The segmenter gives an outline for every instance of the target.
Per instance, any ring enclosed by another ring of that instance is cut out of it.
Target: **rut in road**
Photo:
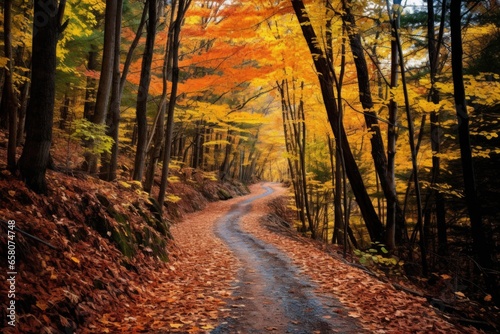
[[[217,334],[222,333],[260,333],[270,331],[282,333],[359,333],[364,331],[356,324],[354,319],[339,314],[343,306],[332,297],[320,296],[314,292],[314,284],[301,274],[298,268],[292,264],[289,258],[273,246],[244,231],[241,226],[254,201],[263,199],[274,191],[271,187],[263,185],[265,192],[233,206],[229,212],[216,223],[216,234],[224,241],[239,260],[241,267],[238,273],[238,278],[233,296],[231,316],[211,333]]]

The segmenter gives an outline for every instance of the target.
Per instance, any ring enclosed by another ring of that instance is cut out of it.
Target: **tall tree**
[[[173,137],[173,132],[175,108],[177,99],[178,84],[179,78],[179,57],[180,37],[181,29],[185,15],[191,3],[191,0],[178,0],[175,21],[172,26],[173,28],[171,34],[172,41],[171,45],[172,59],[172,74],[170,96],[167,112],[167,123],[165,129],[165,150],[163,160],[161,180],[158,201],[162,209],[165,198],[168,178],[171,150],[171,145]],[[172,6],[172,11],[175,11],[174,6]]]
[[[107,126],[106,134],[114,139],[110,154],[105,153],[101,174],[101,178],[105,180],[111,181],[116,178],[117,161],[118,157],[119,134],[121,91],[120,80],[121,82],[120,71],[121,32],[121,27],[123,4],[123,0],[117,0],[116,10],[114,47],[113,64],[111,87],[111,91],[109,112],[107,116]]]
[[[141,67],[141,75],[139,85],[136,107],[136,116],[138,137],[133,176],[134,180],[142,181],[144,171],[147,146],[147,133],[148,129],[147,120],[147,109],[150,83],[151,79],[151,66],[153,57],[157,26],[157,18],[158,0],[149,0],[148,5],[148,14],[146,43],[143,55]]]
[[[19,163],[20,172],[27,185],[36,192],[44,193],[48,190],[45,176],[50,160],[50,149],[52,141],[52,132],[55,90],[56,50],[58,39],[68,22],[62,23],[66,1],[51,0],[46,2],[34,1],[34,13],[32,47],[32,70],[30,96],[26,117],[26,142]]]
[[[389,121],[387,135],[387,170],[386,174],[388,186],[391,190],[391,195],[387,202],[386,238],[386,243],[389,249],[395,248],[396,244],[395,235],[396,237],[396,209],[397,203],[396,199],[395,170],[396,141],[397,139],[397,125],[398,105],[393,96],[389,103]],[[396,40],[396,36],[399,28],[399,17],[401,10],[401,0],[394,0],[392,10],[388,8],[389,15],[391,15],[391,37],[391,72],[390,85],[391,89],[397,87],[398,83],[398,44]]]
[[[111,87],[113,76],[113,68],[115,52],[115,35],[117,15],[117,0],[106,0],[104,31],[103,56],[102,57],[101,69],[93,115],[92,116],[92,122],[96,124],[103,124],[105,123],[108,112],[111,91]],[[87,171],[91,173],[96,173],[98,170],[98,162],[99,156],[95,154],[88,154],[86,157]],[[89,53],[89,66],[91,62],[92,53]],[[92,145],[94,143],[91,142],[86,144]]]
[[[113,69],[115,49],[115,43],[117,12],[117,0],[106,0],[105,19],[104,33],[103,54],[101,66],[101,71],[98,88],[96,96],[96,101],[95,110],[92,121],[97,124],[104,124],[107,115],[111,90],[111,86],[113,75]]]
[[[483,268],[492,268],[492,254],[489,240],[486,236],[483,223],[481,208],[481,203],[478,197],[477,190],[470,138],[469,117],[467,107],[466,97],[463,74],[462,19],[461,14],[462,0],[451,0],[450,7],[450,27],[452,47],[452,68],[455,106],[458,123],[458,134],[465,192],[465,198],[471,225],[473,244],[473,249],[476,261]],[[495,288],[494,279],[490,275],[486,274],[487,282],[492,292],[498,294],[497,288]]]
[[[446,8],[446,1],[442,1],[442,8],[440,17],[439,32],[437,37],[435,31],[435,13],[433,0],[427,0],[427,36],[431,86],[429,94],[429,100],[433,102],[437,107],[440,102],[440,96],[436,85],[440,59],[439,60],[440,49],[443,40]],[[441,164],[439,155],[441,151],[440,125],[439,110],[432,110],[430,118],[431,124],[431,148],[434,153],[432,159],[432,183],[439,183]],[[437,189],[431,192],[435,199],[435,207],[438,235],[438,255],[446,255],[447,249],[447,237],[445,215],[445,200],[443,194]]]
[[[167,90],[168,86],[168,78],[171,74],[172,59],[173,53],[172,47],[173,39],[175,15],[174,9],[175,3],[173,3],[169,17],[168,31],[162,68],[162,94],[161,98],[153,126],[153,133],[150,137],[153,142],[150,151],[150,156],[145,180],[143,184],[143,187],[146,192],[151,193],[154,181],[157,163],[161,157],[162,150],[164,147],[164,138],[165,116],[166,111],[168,94]]]
[[[15,93],[13,80],[14,68],[12,50],[12,0],[6,0],[4,4],[4,41],[5,57],[7,58],[8,64],[6,68],[5,79],[5,86],[3,99],[5,99],[4,106],[8,107],[9,125],[8,149],[7,154],[7,164],[9,169],[13,171],[16,167],[17,127],[17,111],[18,107],[17,96]]]

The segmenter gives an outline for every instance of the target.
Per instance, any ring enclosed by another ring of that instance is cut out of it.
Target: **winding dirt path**
[[[333,311],[342,307],[338,301],[331,297],[320,296],[315,293],[315,284],[302,274],[286,255],[275,247],[265,242],[242,228],[242,224],[253,218],[249,213],[253,202],[260,201],[266,201],[275,191],[271,186],[263,185],[264,192],[234,205],[226,215],[219,219],[215,227],[216,235],[224,241],[237,258],[240,264],[232,302],[230,316],[223,321],[212,333],[260,333],[268,331],[275,331],[279,333],[358,333],[362,331],[354,319]]]
[[[129,281],[129,290],[134,292],[134,304],[125,302],[110,313],[106,313],[80,332],[85,333],[107,332],[154,333],[210,333],[214,334],[239,333],[368,333],[387,334],[416,333],[478,333],[474,329],[461,327],[446,321],[429,306],[424,298],[416,297],[394,289],[390,284],[384,283],[345,263],[339,258],[319,248],[317,243],[305,238],[271,232],[263,226],[262,219],[270,210],[267,204],[274,198],[284,195],[288,190],[276,184],[257,184],[252,186],[250,195],[209,204],[203,211],[187,215],[183,221],[170,228],[175,240],[170,249],[170,263],[148,272],[147,282]]]

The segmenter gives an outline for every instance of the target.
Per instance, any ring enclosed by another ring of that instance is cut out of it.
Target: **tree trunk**
[[[151,76],[151,67],[154,49],[154,44],[156,35],[157,13],[157,0],[150,0],[148,4],[148,20],[146,42],[145,48],[142,59],[141,72],[136,108],[136,117],[138,132],[138,137],[134,167],[133,180],[142,181],[144,170],[147,147],[147,106]]]
[[[40,1],[34,1],[34,17],[39,19],[34,20],[33,29],[32,52],[32,69],[30,101],[28,106],[26,118],[26,142],[19,163],[20,172],[28,187],[39,193],[45,193],[47,189],[45,174],[50,161],[50,150],[52,139],[52,135],[55,89],[56,47],[59,36],[64,28],[61,23],[66,1],[51,1],[49,5]]]
[[[126,80],[132,60],[133,54],[137,46],[142,35],[143,29],[145,24],[148,11],[148,4],[150,0],[145,0],[144,6],[140,22],[135,36],[127,53],[127,55],[124,63],[122,75],[120,79],[120,101],[125,86]]]
[[[186,12],[190,5],[191,0],[179,0],[176,18],[173,25],[172,40],[172,80],[169,104],[168,103],[167,122],[165,130],[165,146],[160,188],[159,192],[158,201],[161,209],[163,208],[168,180],[171,149],[171,145],[173,134],[174,118],[175,108],[177,97],[177,92],[179,76],[179,57],[180,35],[183,20]],[[172,4],[172,11],[174,11],[174,7]]]
[[[25,124],[26,116],[26,112],[29,99],[29,94],[31,83],[30,79],[24,83],[23,87],[20,100],[20,104],[18,112],[19,120],[18,118],[17,141],[17,145],[20,145],[24,143]],[[26,75],[29,76],[28,72]]]
[[[173,46],[174,12],[173,7],[170,13],[169,29],[165,48],[165,52],[162,69],[162,94],[160,103],[158,108],[157,115],[154,126],[153,146],[151,150],[148,168],[144,185],[144,190],[150,194],[153,186],[156,169],[156,166],[161,157],[162,150],[165,155],[165,141],[164,143],[165,136],[165,117],[167,106],[167,92],[168,78],[171,74],[171,70],[173,53]]]
[[[119,133],[120,111],[121,100],[120,81],[120,62],[121,40],[121,24],[122,18],[123,0],[117,0],[116,9],[114,48],[113,63],[113,69],[111,87],[111,93],[109,113],[107,116],[107,129],[106,134],[113,138],[114,142],[111,149],[111,153],[105,153],[100,175],[102,179],[109,181],[116,180],[116,175],[119,144]]]
[[[95,109],[96,79],[90,76],[87,77],[85,96],[84,109],[84,118],[91,120],[93,119]],[[88,56],[87,71],[95,71],[97,68],[97,47],[93,44],[89,47],[91,47],[91,51],[89,51]]]
[[[387,199],[387,210],[386,233],[386,244],[389,249],[394,249],[396,245],[396,208],[397,204],[396,197],[395,168],[396,143],[397,137],[397,123],[398,105],[395,99],[391,98],[389,105],[389,119],[387,139],[388,146],[387,149],[387,187],[391,189],[392,196]],[[392,22],[391,59],[391,74],[390,85],[391,89],[396,88],[398,84],[398,45],[395,35],[399,28],[399,20],[401,0],[394,0],[392,12],[388,9],[389,13],[392,17],[391,24]]]
[[[437,41],[434,29],[434,0],[427,0],[428,18],[427,26],[428,46],[430,69],[431,89],[429,95],[431,101],[437,106],[440,101],[439,91],[435,88],[436,78],[438,73],[439,55],[439,51],[442,40],[444,29],[444,21],[446,4],[443,1],[443,10],[441,14],[440,32]],[[439,183],[440,173],[440,159],[439,154],[441,150],[440,144],[441,140],[440,136],[439,111],[435,110],[431,112],[430,120],[431,124],[431,148],[433,153],[432,162],[432,184]],[[438,254],[444,256],[447,252],[447,241],[445,201],[444,197],[439,190],[433,190],[431,194],[433,194],[435,199],[435,206],[438,235]]]
[[[485,233],[482,219],[481,204],[478,197],[476,185],[470,138],[469,121],[463,77],[463,66],[462,59],[463,55],[461,29],[461,0],[452,0],[450,6],[450,24],[452,48],[452,69],[454,89],[454,96],[456,112],[458,121],[458,133],[460,148],[465,194],[465,199],[470,219],[473,243],[473,250],[476,262],[483,268],[493,268],[491,244]],[[498,290],[494,286],[494,278],[484,272],[485,274],[487,283],[491,292],[498,294]]]
[[[5,102],[4,106],[8,107],[9,125],[8,148],[7,151],[7,166],[9,170],[13,171],[16,169],[17,127],[17,113],[18,105],[17,96],[14,90],[13,75],[14,68],[12,50],[12,0],[5,0],[4,7],[4,44],[5,56],[8,60],[8,62],[4,86],[7,88],[3,91],[6,93],[2,98]]]
[[[117,3],[115,0],[106,0],[105,16],[104,39],[103,53],[100,76],[96,97],[95,108],[92,118],[92,122],[96,124],[104,124],[107,118],[113,73],[115,38]],[[98,167],[99,155],[88,153],[86,157],[85,165],[88,172],[94,174],[98,172]],[[86,145],[93,145],[92,140]]]
[[[71,101],[70,97],[69,96],[70,92],[70,88],[68,83],[66,91],[64,94],[63,100],[63,104],[60,108],[60,112],[59,129],[64,130],[66,129],[66,125],[69,113],[69,105]]]
[[[104,124],[108,110],[113,74],[113,67],[114,63],[116,27],[117,1],[115,0],[106,0],[104,42],[103,55],[99,83],[96,97],[95,112],[93,116],[92,121],[97,124]]]
[[[224,158],[219,171],[219,178],[222,182],[226,179],[229,174],[230,163],[230,159],[232,154],[233,144],[234,139],[233,138],[233,130],[228,129],[227,136],[227,140],[228,142],[225,147]]]

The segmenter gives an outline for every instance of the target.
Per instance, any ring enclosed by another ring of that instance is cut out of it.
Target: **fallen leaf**
[[[48,307],[48,306],[45,302],[41,301],[37,301],[36,304],[37,307],[43,311],[45,311]]]
[[[200,327],[204,330],[211,330],[215,328],[214,326],[208,324]]]

